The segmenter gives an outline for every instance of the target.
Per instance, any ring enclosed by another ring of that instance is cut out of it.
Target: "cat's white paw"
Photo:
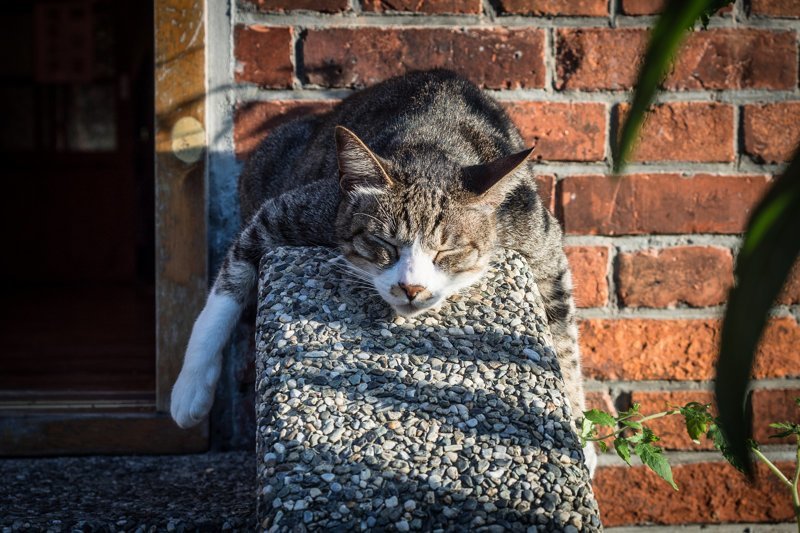
[[[218,294],[212,291],[203,309],[193,327],[182,369],[172,391],[170,409],[172,417],[181,428],[187,428],[198,424],[208,413],[213,405],[215,389],[222,367],[222,350],[241,312],[242,306],[233,298],[225,294]]]
[[[184,367],[181,372],[172,391],[170,411],[172,417],[180,428],[185,429],[197,425],[209,412],[213,404],[216,380],[209,380],[207,373],[200,369],[192,369]]]
[[[583,449],[585,459],[585,463],[589,472],[590,478],[593,478],[598,462],[598,458],[596,450],[594,444],[589,441]]]

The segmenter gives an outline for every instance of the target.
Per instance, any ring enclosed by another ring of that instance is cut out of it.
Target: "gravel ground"
[[[258,515],[262,528],[277,531],[333,530],[534,531],[596,531],[602,529],[578,440],[569,422],[570,415],[538,292],[525,260],[512,253],[500,258],[486,280],[466,295],[416,319],[395,318],[376,294],[341,280],[342,275],[330,250],[276,249],[262,264],[257,331],[257,444],[259,500]]]
[[[173,456],[80,457],[0,460],[0,531],[137,531],[251,531],[256,527],[255,508],[255,456],[250,452]]]

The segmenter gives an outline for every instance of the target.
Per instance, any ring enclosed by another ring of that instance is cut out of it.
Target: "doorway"
[[[150,2],[97,0],[57,2],[41,1],[6,4],[0,12],[0,106],[5,107],[0,124],[0,150],[4,164],[4,194],[0,195],[0,230],[7,258],[0,263],[0,347],[0,397],[4,402],[111,401],[118,399],[153,403],[155,384],[155,343],[153,153],[153,58],[152,9]]]
[[[201,95],[204,84],[204,40],[193,56],[192,69],[184,69],[187,45],[182,36],[186,33],[204,35],[204,9],[201,0],[35,0],[0,7],[0,168],[4,189],[0,197],[0,235],[4,252],[0,267],[0,456],[111,453],[165,453],[205,451],[208,444],[208,424],[184,432],[168,416],[169,392],[180,367],[186,336],[206,283],[205,265],[204,182],[193,188],[181,187],[188,171],[203,178],[204,163],[174,165],[175,157],[158,144],[173,120],[153,96],[172,101],[185,86]],[[174,203],[190,207],[191,224],[181,224]],[[186,109],[172,106],[179,117]],[[185,290],[177,298],[174,286]]]

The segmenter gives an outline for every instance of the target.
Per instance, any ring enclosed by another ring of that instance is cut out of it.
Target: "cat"
[[[183,429],[199,422],[210,411],[221,366],[221,352],[244,307],[254,296],[259,260],[271,247],[286,245],[315,245],[338,248],[345,260],[372,284],[381,297],[400,315],[415,315],[436,307],[449,296],[480,279],[497,247],[512,248],[527,257],[543,298],[571,408],[580,417],[585,407],[571,275],[563,248],[561,228],[537,195],[533,165],[527,160],[533,149],[525,147],[520,133],[499,104],[466,79],[448,70],[413,72],[383,82],[349,96],[324,115],[305,117],[278,127],[259,145],[246,164],[238,183],[244,228],[230,249],[192,331],[182,369],[172,392],[171,415]],[[593,473],[596,457],[592,446],[585,448],[587,465]]]

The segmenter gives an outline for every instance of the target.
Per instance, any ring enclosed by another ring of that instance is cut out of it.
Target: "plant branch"
[[[786,485],[792,490],[793,485],[780,469],[777,468],[759,449],[752,448],[753,453],[763,462],[767,465],[772,472]]]
[[[677,414],[680,412],[675,410],[670,410],[643,417],[635,422],[641,423],[666,416]],[[604,440],[608,438],[617,436],[627,429],[629,427],[621,427],[613,432],[603,436],[593,437],[587,437],[586,440],[595,442]],[[632,415],[618,419],[618,422],[631,418],[634,415]]]
[[[800,533],[800,495],[798,491],[798,486],[800,483],[800,434],[796,435],[797,441],[796,463],[795,468],[795,474],[793,484],[791,488],[794,508],[798,529],[798,533]]]

